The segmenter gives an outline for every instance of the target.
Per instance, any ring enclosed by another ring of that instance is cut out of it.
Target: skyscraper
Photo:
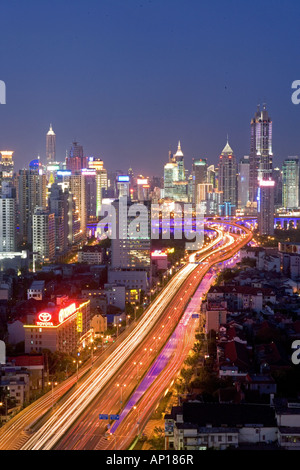
[[[88,157],[84,157],[83,152],[83,148],[78,142],[74,141],[70,150],[69,154],[70,155],[66,157],[66,169],[71,171],[73,174],[76,172],[88,167]]]
[[[250,151],[249,159],[250,163],[249,198],[251,202],[257,202],[258,188],[259,187],[258,180],[269,180],[272,176],[272,160],[273,156],[272,149],[272,121],[266,109],[265,103],[261,111],[259,104],[254,117],[251,121],[251,128]]]
[[[33,256],[34,262],[37,261],[42,262],[53,261],[55,257],[55,218],[54,213],[51,213],[43,208],[39,207],[36,207],[33,214],[32,219],[32,229],[33,237],[32,235],[33,245]]]
[[[274,207],[277,208],[281,208],[282,206],[282,171],[277,167],[273,169],[273,179],[275,183],[274,188]]]
[[[46,208],[47,204],[46,179],[46,175],[42,173],[41,167],[41,163],[39,159],[36,159],[30,162],[29,169],[23,169],[19,171],[18,180],[18,219],[20,232],[21,242],[25,242],[32,243],[32,218],[33,212],[36,206]]]
[[[182,151],[180,142],[179,140],[177,151],[174,155],[169,151],[169,161],[164,167],[164,198],[168,198],[175,201],[188,202],[188,182],[186,179],[186,174],[184,166],[184,155]]]
[[[265,180],[263,179],[259,181],[258,195],[257,199],[258,203],[258,219],[257,217],[258,225],[258,229],[261,235],[274,235],[274,190],[275,182],[272,180]]]
[[[198,189],[198,185],[207,183],[207,160],[205,159],[193,159],[192,170],[193,185],[194,189],[193,194],[193,201],[194,203],[198,203],[197,199]]]
[[[237,170],[236,159],[234,155],[233,151],[229,144],[227,139],[226,145],[224,148],[220,156],[219,161],[218,183],[218,188],[223,194],[223,203],[229,203],[233,210],[236,208],[237,196]]]
[[[297,209],[299,206],[299,159],[296,155],[295,157],[289,157],[284,160],[282,168],[282,197],[283,207],[286,209]]]
[[[3,181],[2,186],[0,198],[0,252],[14,252],[16,249],[16,190],[12,183],[8,181]]]
[[[56,135],[53,130],[52,128],[52,124],[50,124],[50,127],[48,132],[46,135],[46,159],[47,163],[54,162],[56,159]]]
[[[107,193],[108,186],[108,182],[107,171],[104,167],[103,159],[99,158],[90,157],[88,161],[88,168],[96,170],[96,216],[98,217],[101,207],[103,194]]]
[[[240,160],[239,164],[238,179],[238,207],[239,209],[243,209],[246,207],[249,200],[249,183],[250,169],[249,156],[245,156]]]
[[[5,150],[7,151],[0,151],[0,179],[3,180],[1,179],[7,180],[8,179],[12,180],[13,176],[14,168],[13,155],[14,151],[9,151]]]

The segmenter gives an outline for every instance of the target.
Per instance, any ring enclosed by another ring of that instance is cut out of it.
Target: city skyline
[[[34,0],[25,8],[20,3],[17,10],[8,2],[4,2],[4,14],[8,20],[3,26],[3,40],[0,47],[2,62],[2,76],[7,88],[7,103],[0,108],[1,148],[14,148],[17,167],[21,168],[38,155],[45,159],[45,135],[51,122],[57,135],[56,152],[57,158],[60,162],[75,140],[79,140],[87,155],[94,155],[110,162],[110,169],[136,167],[142,157],[145,166],[140,170],[152,175],[152,158],[158,165],[180,139],[188,162],[195,158],[206,158],[216,165],[222,144],[228,134],[238,160],[249,153],[249,132],[250,120],[257,105],[266,102],[274,123],[274,165],[280,165],[286,157],[299,154],[300,140],[297,132],[300,108],[291,102],[291,83],[297,79],[298,68],[295,62],[299,32],[295,23],[300,6],[293,1],[284,5],[254,2],[250,11],[247,6],[236,2],[207,4],[195,2],[184,8],[181,1],[165,2],[140,0],[128,3],[120,2],[72,2],[72,10],[56,1],[52,2],[52,16],[56,31],[55,39],[49,40],[49,27],[45,23],[43,8]],[[259,37],[257,44],[265,44],[263,51],[251,45],[250,37]],[[272,28],[265,26],[264,18],[267,13]],[[51,54],[51,66],[48,58]]]

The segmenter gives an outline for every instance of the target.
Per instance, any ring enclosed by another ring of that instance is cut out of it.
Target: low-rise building
[[[274,409],[267,405],[245,404],[203,403],[197,402],[185,402],[182,406],[173,407],[170,414],[165,414],[165,450],[197,450],[213,448],[222,450],[231,447],[237,447],[244,444],[275,443],[277,440],[277,435],[278,429]]]
[[[36,280],[34,281],[33,281],[29,289],[27,289],[27,299],[33,298],[36,300],[43,300],[45,292],[45,281],[41,280]]]
[[[27,369],[23,367],[16,366],[10,365],[2,365],[0,368],[0,387],[4,389],[8,394],[10,398],[16,400],[16,406],[23,406],[23,404],[29,400],[30,392],[30,384],[29,373]]]

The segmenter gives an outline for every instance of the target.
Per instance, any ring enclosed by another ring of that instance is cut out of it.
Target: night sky
[[[0,149],[14,150],[16,169],[27,166],[29,161],[39,154],[45,162],[45,136],[51,122],[57,137],[57,159],[62,161],[74,138],[83,145],[85,154],[102,157],[107,170],[120,169],[126,171],[131,165],[136,173],[162,175],[170,148],[175,151],[180,138],[187,168],[191,167],[192,157],[207,157],[210,164],[216,164],[229,134],[229,141],[237,158],[249,154],[250,138],[250,122],[258,103],[266,102],[273,121],[273,140],[274,166],[279,165],[286,156],[300,155],[300,106],[293,105],[291,99],[291,83],[300,78],[300,1],[252,0],[253,1],[155,0],[1,0],[0,79],[7,83],[7,105],[0,105]]]

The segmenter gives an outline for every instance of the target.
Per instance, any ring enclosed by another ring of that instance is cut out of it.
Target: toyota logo
[[[46,322],[50,321],[52,317],[50,313],[46,312],[41,312],[43,313],[40,313],[38,317],[40,321],[45,322]]]

